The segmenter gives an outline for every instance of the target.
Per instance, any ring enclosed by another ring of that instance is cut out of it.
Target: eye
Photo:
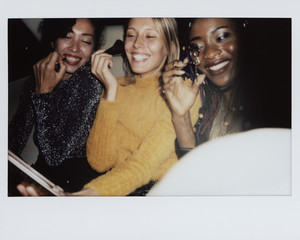
[[[94,43],[91,41],[85,41],[83,40],[82,42],[89,45],[92,45]]]
[[[151,39],[156,38],[156,36],[152,35],[147,35],[146,38]]]
[[[134,34],[132,33],[127,33],[126,36],[126,38],[134,38]]]
[[[220,42],[225,39],[229,37],[231,34],[229,32],[225,32],[223,33],[219,36],[218,36],[216,40],[219,42]]]
[[[81,41],[86,44],[91,45],[94,43],[92,38],[83,38]]]

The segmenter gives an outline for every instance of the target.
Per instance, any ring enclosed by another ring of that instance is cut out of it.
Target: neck
[[[231,99],[233,91],[233,89],[230,90],[225,92],[223,92],[224,102],[223,100],[224,108],[225,112],[228,112],[228,110],[230,106],[229,106]]]

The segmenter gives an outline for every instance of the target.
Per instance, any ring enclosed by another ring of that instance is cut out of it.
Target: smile
[[[81,58],[76,56],[66,55],[65,57],[65,61],[68,63],[73,65],[74,63],[74,65],[79,63],[81,60]]]
[[[229,61],[226,61],[222,62],[216,65],[209,67],[208,69],[212,71],[217,71],[221,69],[227,65],[228,63],[229,65]]]
[[[226,61],[220,61],[215,63],[217,64],[212,64],[208,66],[206,66],[206,69],[210,75],[215,76],[219,75],[224,73],[230,65],[229,66],[230,60],[224,60]]]
[[[139,61],[145,61],[149,59],[151,57],[149,55],[143,54],[134,54],[132,55],[134,60]]]

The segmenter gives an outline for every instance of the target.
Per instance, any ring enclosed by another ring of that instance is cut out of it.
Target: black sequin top
[[[67,158],[86,158],[86,143],[90,129],[94,119],[102,90],[102,86],[97,78],[91,74],[90,64],[86,64],[77,70],[70,79],[60,82],[51,93],[39,94],[34,93],[34,83],[32,79],[26,82],[21,92],[18,109],[9,125],[9,148],[18,155],[22,152],[29,137],[33,127],[35,127],[34,136],[34,142],[38,148],[40,158],[44,159],[49,166],[58,166]]]

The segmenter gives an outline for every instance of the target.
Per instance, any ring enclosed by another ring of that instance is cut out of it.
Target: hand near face
[[[203,74],[198,76],[197,77],[191,86],[187,86],[184,82],[182,76],[185,72],[182,69],[188,64],[188,59],[185,59],[183,62],[179,61],[175,61],[169,64],[165,68],[165,70],[162,75],[162,79],[164,84],[163,87],[165,95],[167,99],[173,115],[183,116],[189,112],[194,103],[199,90],[199,87],[202,83],[205,77]]]
[[[58,52],[55,51],[51,53],[45,58],[36,63],[33,67],[36,83],[36,87],[35,92],[40,94],[45,93],[51,92],[55,87],[63,78],[64,75],[66,71],[66,67],[63,62],[62,57]],[[55,68],[58,63],[60,65],[60,69],[56,73]]]
[[[105,52],[105,50],[98,50],[92,55],[91,62],[91,70],[94,75],[105,85],[106,92],[104,98],[107,100],[112,101],[116,100],[115,99],[117,88],[117,80],[110,69],[113,67],[113,63],[112,56],[103,52]]]

